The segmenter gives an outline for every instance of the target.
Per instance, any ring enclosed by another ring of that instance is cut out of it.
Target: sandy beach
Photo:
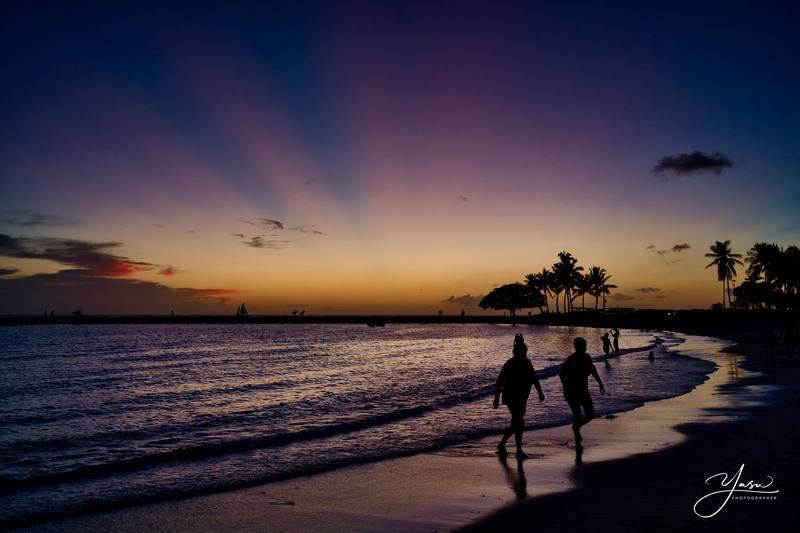
[[[232,530],[255,531],[439,531],[463,528],[473,530],[524,529],[546,525],[574,529],[626,529],[637,527],[672,529],[677,524],[750,529],[770,524],[773,529],[783,530],[794,516],[792,416],[798,397],[794,379],[798,369],[781,361],[768,368],[759,367],[752,343],[711,342],[707,339],[688,337],[686,342],[673,342],[668,336],[665,346],[713,360],[720,366],[708,380],[686,395],[652,402],[630,411],[597,419],[585,428],[585,448],[578,466],[570,429],[564,426],[526,432],[525,443],[530,458],[520,464],[512,457],[502,462],[495,454],[496,436],[427,453],[338,469],[320,474],[223,493],[136,506],[32,526],[28,531],[209,531]],[[717,472],[734,472],[743,462],[753,478],[771,474],[782,491],[777,502],[733,502],[715,518],[704,520],[696,516],[691,507],[707,490],[703,480]],[[636,352],[621,357],[644,359],[647,352]],[[662,347],[655,352],[656,358],[665,356]],[[753,356],[749,365],[742,364],[748,354]]]

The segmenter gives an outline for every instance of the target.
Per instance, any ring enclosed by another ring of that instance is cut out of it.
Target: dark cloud
[[[636,297],[634,296],[623,293],[614,293],[609,296],[609,299],[612,299],[618,301],[628,301],[636,299]]]
[[[250,220],[238,219],[243,223],[266,230],[282,230],[286,228],[283,223],[277,220],[265,218],[255,218]]]
[[[466,202],[470,199],[467,196],[463,195],[459,194],[461,195],[458,195],[458,200],[462,202]]]
[[[646,246],[646,249],[652,251],[656,249],[656,246],[651,244],[651,245]]]
[[[78,220],[58,215],[41,213],[31,209],[11,209],[3,212],[0,216],[0,224],[12,226],[23,227],[43,226],[50,227],[75,226],[79,224]]]
[[[82,269],[89,274],[99,276],[127,276],[138,272],[153,269],[154,265],[146,262],[134,261],[126,257],[110,253],[114,249],[119,248],[122,244],[118,242],[107,242],[95,243],[77,240],[54,238],[17,238],[4,234],[0,234],[0,256],[28,259],[39,259],[50,260],[60,264]]]
[[[239,238],[245,238],[245,235],[241,233],[231,233],[232,236]]]
[[[636,291],[645,294],[657,293],[661,292],[661,288],[649,287],[644,287],[640,288],[637,288]]]
[[[464,294],[466,295],[456,296],[453,295],[447,298],[442,300],[442,302],[447,303],[463,306],[476,306],[480,302],[481,298],[480,296],[474,296],[470,294]]]
[[[719,174],[725,169],[733,167],[733,163],[728,156],[719,152],[708,154],[699,151],[695,151],[690,153],[684,153],[662,157],[652,170],[659,175],[663,175],[670,172],[679,176],[692,173],[707,172]]]
[[[57,314],[67,314],[80,306],[86,314],[167,314],[172,310],[182,313],[219,313],[228,311],[226,303],[238,291],[223,289],[173,288],[158,283],[128,278],[111,278],[92,275],[82,269],[72,269],[50,274],[38,274],[24,278],[0,279],[0,314],[41,313],[41,309],[55,309]]]
[[[156,224],[152,224],[152,226],[159,229],[163,229],[165,227],[164,224],[158,223],[154,223]]]
[[[171,266],[164,266],[156,273],[163,276],[172,276],[181,272],[177,269],[170,265]]]
[[[658,255],[664,255],[669,251],[665,250],[657,250],[656,253]]]
[[[307,225],[292,226],[287,229],[291,231],[296,231],[301,233],[322,236],[327,234],[317,229],[312,225],[305,224]]]
[[[678,253],[682,252],[682,251],[690,249],[692,247],[687,243],[683,243],[679,244],[675,244],[672,248],[672,251]]]
[[[273,249],[281,249],[286,247],[293,241],[282,239],[266,239],[261,236],[254,236],[250,240],[242,242],[247,246],[254,248]]]
[[[11,275],[15,273],[19,272],[19,270],[15,268],[0,268],[0,276],[4,276]]]

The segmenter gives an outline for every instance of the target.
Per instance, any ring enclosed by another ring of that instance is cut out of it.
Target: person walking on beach
[[[580,428],[590,422],[594,417],[594,409],[588,386],[588,379],[590,375],[597,381],[601,394],[605,394],[605,388],[590,357],[586,352],[587,346],[586,339],[578,337],[574,339],[575,352],[568,356],[559,373],[565,397],[573,416],[573,422],[572,426],[577,448],[581,445],[582,438]]]
[[[612,328],[611,332],[613,337],[613,343],[614,351],[615,353],[619,352],[619,339],[620,333],[618,329],[616,328]]]
[[[522,436],[524,428],[524,414],[532,385],[536,388],[540,402],[544,400],[544,395],[532,364],[527,355],[527,346],[522,335],[518,333],[515,337],[512,352],[513,356],[504,364],[497,379],[493,406],[496,410],[501,402],[507,406],[511,414],[511,422],[497,447],[499,455],[507,455],[506,444],[510,437],[514,434],[516,446],[516,455],[520,460],[528,457],[522,450]]]
[[[607,331],[602,337],[601,335],[601,340],[603,344],[603,350],[605,355],[604,359],[606,367],[611,367],[608,360],[608,356],[611,348],[611,340]]]

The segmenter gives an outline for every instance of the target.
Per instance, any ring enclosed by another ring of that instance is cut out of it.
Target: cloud
[[[317,229],[312,225],[305,224],[307,225],[292,226],[287,229],[291,231],[296,231],[301,233],[322,236],[327,234]]]
[[[665,156],[660,159],[653,169],[653,172],[660,175],[670,172],[678,176],[694,173],[707,172],[716,174],[720,174],[724,169],[733,167],[733,163],[728,156],[719,152],[708,154],[698,151],[692,151],[694,152]]]
[[[651,244],[647,246],[646,247],[645,249],[653,251],[656,249],[656,246],[652,244]]]
[[[135,261],[109,252],[123,245],[118,242],[108,242],[94,243],[78,240],[54,238],[17,238],[4,234],[0,234],[0,256],[28,259],[41,259],[50,260],[60,264],[79,268],[92,275],[117,277],[131,275],[137,272],[151,270],[155,265],[145,262]]]
[[[19,270],[15,268],[0,268],[0,276],[5,276],[13,274],[19,272]]]
[[[172,276],[181,272],[180,270],[174,268],[174,267],[170,265],[162,268],[157,272],[158,275],[167,276]]]
[[[665,250],[657,250],[656,253],[658,255],[664,255],[669,251]]]
[[[241,233],[231,233],[232,236],[239,238],[245,238],[245,235]]]
[[[636,297],[634,296],[623,293],[614,293],[609,296],[609,299],[611,299],[619,301],[628,301],[636,299]]]
[[[649,287],[644,287],[640,288],[637,288],[636,291],[645,294],[657,293],[661,292],[661,288]]]
[[[464,202],[466,202],[470,199],[466,196],[461,194],[457,197],[459,201]]]
[[[255,218],[249,220],[239,219],[239,221],[252,226],[260,228],[266,230],[282,230],[286,228],[283,223],[277,220],[265,218]]]
[[[679,244],[675,244],[672,248],[672,251],[678,253],[682,252],[682,251],[690,249],[692,247],[687,243],[683,243]]]
[[[481,298],[480,296],[474,296],[470,294],[464,294],[466,295],[456,296],[452,295],[447,298],[442,300],[442,302],[447,303],[463,306],[476,306],[480,302]]]
[[[48,214],[43,213],[30,209],[12,209],[3,212],[0,216],[0,224],[21,227],[28,227],[39,226],[52,227],[75,226],[80,225],[78,220],[58,215]]]
[[[265,239],[261,236],[256,236],[247,241],[243,242],[246,246],[254,248],[273,249],[281,249],[286,247],[293,241],[282,239]]]
[[[114,278],[95,276],[82,269],[72,269],[46,274],[38,274],[26,277],[0,280],[0,313],[12,314],[21,313],[41,313],[41,309],[55,309],[57,314],[67,314],[80,306],[86,314],[146,314],[153,313],[168,314],[170,310],[185,313],[217,313],[229,311],[226,304],[238,291],[226,289],[173,288],[159,283],[127,278]]]

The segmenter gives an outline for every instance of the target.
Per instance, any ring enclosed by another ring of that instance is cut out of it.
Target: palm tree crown
[[[723,242],[717,240],[710,248],[710,253],[706,253],[705,256],[714,260],[705,267],[707,269],[716,265],[717,268],[718,280],[723,283],[723,309],[725,305],[725,296],[727,291],[729,308],[731,305],[730,284],[730,280],[736,277],[735,265],[743,265],[741,259],[741,254],[733,253],[730,247],[730,239]]]

